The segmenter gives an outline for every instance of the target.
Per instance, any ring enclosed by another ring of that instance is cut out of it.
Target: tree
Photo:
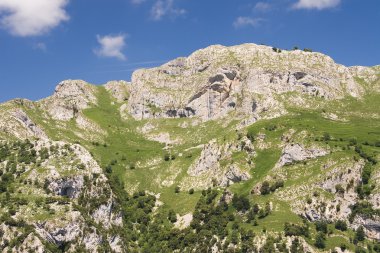
[[[232,200],[232,204],[234,208],[235,207],[237,211],[246,211],[250,209],[250,203],[247,197],[243,196],[239,196],[235,194]]]
[[[327,227],[327,223],[324,221],[317,221],[315,224],[316,230],[319,232],[323,232],[321,233],[327,234],[328,230]]]
[[[360,226],[356,231],[355,235],[355,239],[358,241],[364,241],[365,239],[365,234],[363,226]]]
[[[111,165],[107,165],[105,169],[105,172],[109,174],[113,173],[112,172],[112,166]]]
[[[286,236],[302,236],[309,237],[309,228],[307,224],[299,225],[286,222],[284,226],[285,237]]]
[[[342,231],[346,231],[347,229],[347,225],[345,221],[341,220],[337,220],[335,224],[335,228]]]
[[[330,141],[331,139],[331,137],[329,133],[324,133],[323,138],[324,141]]]
[[[319,232],[316,237],[315,246],[320,249],[324,249],[326,245],[325,242],[325,237],[324,233],[320,232]]]
[[[262,195],[266,195],[270,193],[270,186],[268,181],[264,181],[262,184],[262,187],[261,185],[260,191]]]
[[[177,220],[176,213],[171,209],[170,211],[169,209],[168,218],[172,223],[175,223]]]

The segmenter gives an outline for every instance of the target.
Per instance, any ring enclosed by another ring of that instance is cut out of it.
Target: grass
[[[227,123],[222,121],[210,121],[193,125],[193,119],[154,119],[138,121],[131,118],[127,120],[122,119],[119,112],[120,103],[117,103],[103,87],[97,87],[97,104],[83,111],[84,116],[99,126],[106,134],[98,136],[98,143],[84,138],[79,138],[76,133],[85,131],[77,126],[75,120],[61,123],[44,117],[43,110],[37,107],[32,109],[24,108],[33,120],[43,127],[49,136],[55,140],[78,141],[88,149],[103,168],[112,163],[112,174],[122,180],[127,190],[131,193],[138,190],[145,190],[156,194],[160,192],[160,199],[163,203],[162,211],[171,209],[182,215],[193,211],[200,195],[199,190],[191,195],[185,190],[175,194],[175,187],[185,180],[197,180],[187,175],[187,170],[200,154],[201,149],[195,147],[215,139],[220,144],[237,142],[238,133],[235,129],[237,121],[231,120]],[[280,158],[283,142],[281,137],[291,129],[295,130],[292,139],[305,145],[313,145],[334,151],[327,156],[281,168],[280,172],[287,175],[285,189],[308,183],[329,171],[322,171],[320,166],[330,160],[339,161],[357,155],[353,149],[346,146],[354,138],[367,154],[378,156],[380,149],[372,145],[380,139],[380,120],[378,116],[380,105],[380,94],[371,94],[361,99],[347,98],[343,100],[321,102],[322,107],[315,109],[307,109],[288,107],[289,114],[271,120],[261,120],[248,127],[246,131],[255,135],[265,134],[266,147],[258,148],[259,139],[254,142],[256,155],[252,158],[252,165],[244,164],[247,156],[244,152],[235,152],[230,159],[250,168],[251,179],[242,183],[233,184],[230,188],[236,194],[249,196],[250,202],[265,206],[265,202],[272,202],[274,207],[271,215],[258,221],[259,225],[252,228],[257,232],[264,230],[282,233],[285,222],[301,223],[302,219],[291,211],[290,205],[273,193],[265,196],[254,196],[250,194],[253,187],[268,175],[274,176],[278,171],[271,170]],[[168,152],[163,144],[149,139],[137,130],[148,123],[155,127],[149,134],[169,133],[171,140],[178,140],[177,144],[172,145],[170,151],[176,158],[170,161],[164,161],[164,155]],[[326,240],[327,248],[331,249],[343,243],[350,245],[345,236],[351,235],[334,230],[333,235]],[[332,120],[325,118],[326,113],[333,113],[347,121]],[[327,133],[332,137],[328,142],[319,140]],[[162,185],[163,181],[171,182],[166,185]],[[244,129],[240,134],[246,134]],[[367,142],[371,145],[362,145]]]

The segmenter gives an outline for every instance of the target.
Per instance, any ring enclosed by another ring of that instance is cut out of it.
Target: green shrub
[[[309,226],[308,228],[307,224],[299,225],[291,223],[286,222],[284,226],[285,237],[286,236],[303,236],[308,237],[309,235]]]
[[[346,231],[347,229],[347,223],[345,221],[341,220],[337,220],[335,224],[335,228],[341,231]]]
[[[327,234],[328,231],[327,224],[325,221],[317,221],[316,223],[315,221],[315,226],[317,231],[319,232],[323,232],[321,233]]]
[[[250,203],[247,197],[243,196],[239,196],[235,194],[233,197],[232,202],[233,207],[236,208],[237,211],[246,211],[250,209]]]
[[[319,232],[316,237],[315,244],[314,244],[317,248],[321,249],[324,249],[326,247],[325,238],[325,234],[321,232]]]

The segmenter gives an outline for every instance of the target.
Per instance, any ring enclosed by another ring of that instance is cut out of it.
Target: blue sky
[[[51,95],[57,83],[66,79],[82,79],[95,84],[102,84],[109,80],[129,80],[134,69],[159,65],[168,60],[181,56],[186,56],[196,50],[213,44],[234,45],[249,42],[274,46],[285,49],[295,46],[306,47],[330,55],[339,63],[347,65],[380,65],[380,0],[374,0],[215,0],[0,0],[0,102],[19,97],[35,100]]]

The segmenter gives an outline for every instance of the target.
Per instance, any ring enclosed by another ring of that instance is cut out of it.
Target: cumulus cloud
[[[342,0],[298,0],[298,2],[293,5],[293,8],[298,9],[316,9],[320,10],[324,9],[333,8],[339,5],[341,1]]]
[[[151,18],[154,20],[160,20],[165,16],[170,16],[175,17],[183,15],[187,12],[186,11],[185,9],[178,8],[174,6],[174,0],[157,0],[151,9]]]
[[[114,36],[110,35],[102,36],[97,35],[97,39],[99,44],[100,44],[100,47],[94,50],[94,53],[100,57],[104,57],[115,58],[122,60],[126,60],[126,58],[122,51],[125,46],[126,46],[125,39],[125,35],[118,35]]]
[[[256,3],[256,4],[254,8],[254,10],[259,11],[263,11],[261,12],[267,11],[271,9],[271,5],[269,3],[263,2],[260,2]]]
[[[25,37],[28,36],[34,36],[46,33],[60,24],[61,22],[69,20],[69,16],[64,9],[68,2],[68,0],[0,0],[0,26],[9,31],[12,35]]]
[[[241,16],[237,18],[236,19],[233,24],[233,25],[235,28],[239,28],[247,26],[258,27],[264,20],[262,18],[258,18],[244,17]]]

